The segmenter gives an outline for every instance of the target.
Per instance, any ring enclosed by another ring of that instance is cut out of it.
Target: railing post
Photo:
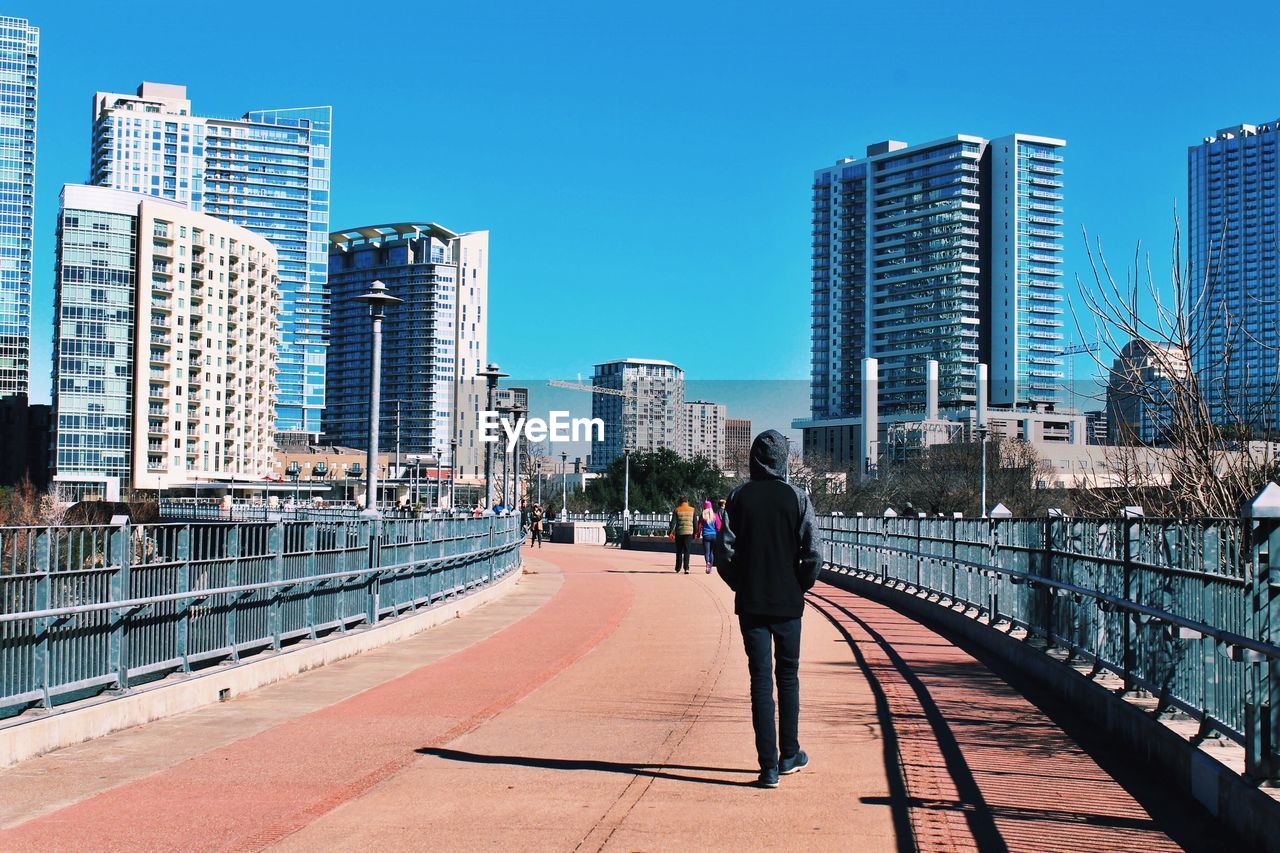
[[[380,606],[380,590],[381,574],[379,570],[381,553],[380,545],[383,521],[382,517],[370,517],[368,521],[368,554],[367,565],[370,570],[367,585],[367,606],[366,621],[369,626],[377,625]]]
[[[268,545],[272,556],[268,579],[274,584],[279,584],[283,579],[284,539],[284,523],[282,517],[271,526],[268,536]],[[281,648],[282,613],[284,590],[283,586],[275,585],[269,590],[270,598],[268,613],[268,627],[274,651]]]
[[[129,599],[130,595],[130,541],[131,527],[127,516],[114,516],[111,521],[113,529],[110,535],[109,553],[104,555],[104,568],[110,569],[109,561],[114,561],[115,567],[109,585],[109,600],[113,602]],[[116,690],[125,691],[129,689],[128,659],[128,628],[133,615],[127,611],[118,610],[110,612],[111,626],[109,641],[109,659],[116,676]]]
[[[1054,560],[1057,538],[1063,524],[1063,514],[1060,509],[1050,508],[1044,521],[1042,548],[1037,572],[1038,576],[1050,580],[1054,579]],[[1043,584],[1035,593],[1034,618],[1048,649],[1053,647],[1053,626],[1057,596],[1056,589]]]
[[[238,586],[239,580],[239,558],[240,554],[239,539],[240,528],[238,523],[233,522],[227,526],[226,531],[224,559],[227,565],[227,574],[226,583],[228,587]],[[229,593],[229,597],[226,620],[226,641],[231,661],[238,662],[239,658],[237,646],[238,622],[237,616],[241,599],[241,593]]]
[[[1273,592],[1273,585],[1280,583],[1280,486],[1269,482],[1256,497],[1242,508],[1242,514],[1247,520],[1251,555],[1245,562],[1246,620],[1246,636],[1258,642],[1273,643],[1280,639],[1280,607]],[[1255,782],[1274,781],[1280,774],[1277,752],[1280,742],[1280,675],[1276,659],[1246,654],[1245,741],[1246,776]]]
[[[1126,506],[1124,510],[1122,578],[1122,599],[1128,602],[1134,601],[1133,580],[1134,576],[1133,563],[1140,551],[1141,521],[1145,512],[1138,506]],[[1134,627],[1135,617],[1131,611],[1125,610],[1120,613],[1122,629],[1123,692],[1128,693],[1134,690],[1133,673],[1137,666],[1137,653]]]
[[[177,571],[177,592],[190,592],[191,570],[190,525],[184,524],[175,531],[174,552],[173,558],[179,563]],[[175,627],[176,654],[180,658],[182,671],[190,673],[189,648],[190,625],[192,610],[194,605],[192,599],[183,599],[178,602],[181,609],[181,614]]]
[[[310,521],[302,521],[303,529],[303,550],[306,563],[303,574],[309,576],[317,574],[319,566],[317,551],[317,523]],[[316,599],[322,582],[310,582],[304,598],[304,617],[310,640],[315,640],[317,636],[316,625],[317,621],[316,610]],[[341,552],[345,554],[347,543],[347,523],[340,523],[335,534],[340,537],[342,547]],[[340,623],[340,630],[345,631],[346,622],[344,618]],[[342,564],[345,568],[345,557]]]
[[[44,526],[36,535],[34,560],[35,584],[33,610],[51,609],[51,537],[50,528]],[[41,694],[41,703],[44,710],[51,708],[50,673],[50,648],[53,619],[46,617],[37,620],[33,627],[36,642],[34,650],[33,669]]]
[[[988,605],[988,625],[994,628],[999,618],[998,577],[994,568],[998,563],[1000,551],[999,544],[999,521],[994,517],[989,517],[989,547],[987,564],[988,569],[982,573],[985,579]]]

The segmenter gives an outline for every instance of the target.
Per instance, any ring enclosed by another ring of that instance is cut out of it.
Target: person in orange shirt
[[[690,541],[693,537],[695,526],[695,511],[684,496],[681,496],[670,520],[668,534],[674,536],[676,548],[676,557],[675,570],[678,574],[682,569],[687,576],[689,567],[689,553]]]

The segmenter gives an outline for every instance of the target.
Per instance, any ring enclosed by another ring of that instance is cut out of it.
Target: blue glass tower
[[[0,397],[28,393],[31,284],[39,30],[22,18],[0,17]]]
[[[1213,419],[1218,424],[1247,426],[1262,430],[1280,430],[1280,375],[1277,370],[1277,353],[1280,349],[1280,196],[1280,122],[1237,126],[1222,130],[1189,149],[1189,304],[1199,309],[1194,319],[1190,359]]]
[[[94,103],[93,158],[90,183],[182,201],[192,209],[222,218],[266,236],[279,251],[282,335],[277,359],[279,387],[276,408],[277,433],[319,434],[325,401],[325,356],[328,337],[327,259],[332,108],[324,107],[252,111],[235,120],[193,117],[185,87],[143,82],[136,95],[96,93]]]

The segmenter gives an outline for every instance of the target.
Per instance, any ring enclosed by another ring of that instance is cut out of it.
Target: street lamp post
[[[382,322],[387,308],[404,301],[389,294],[384,283],[376,279],[372,284],[370,292],[354,297],[354,301],[368,304],[371,321],[372,350],[370,368],[370,398],[369,433],[366,465],[367,471],[367,485],[366,506],[363,515],[372,518],[378,517],[377,500],[377,468],[378,434],[380,415],[380,399]]]
[[[478,371],[477,375],[486,379],[487,385],[487,410],[491,412],[495,410],[495,396],[499,379],[508,375],[502,372],[496,363],[490,362],[483,371]],[[486,444],[485,477],[485,509],[491,509],[493,505],[493,442],[489,440]]]
[[[450,457],[451,465],[450,488],[449,492],[450,498],[450,502],[449,507],[451,511],[456,511],[456,485],[457,463],[457,451],[458,443],[456,439],[451,439],[450,444]]]
[[[537,482],[537,502],[540,507],[542,504],[542,460],[540,456],[535,466]]]
[[[441,500],[442,478],[442,468],[443,446],[437,444],[436,465],[436,471],[434,495],[434,506],[436,510],[440,509]]]
[[[567,452],[562,452],[562,505],[561,509],[562,513],[567,516],[568,512],[567,507]]]
[[[624,449],[624,498],[623,521],[623,527],[624,533],[629,533],[630,514],[629,509],[629,465],[630,449]]]
[[[503,446],[501,495],[499,503],[505,507],[509,507],[507,501],[509,492],[508,491],[509,479],[510,455],[504,442]]]
[[[520,486],[521,460],[521,444],[518,440],[514,452],[513,485],[511,505],[518,509],[521,503]],[[517,424],[526,410],[516,407],[512,413]]]
[[[984,424],[977,427],[981,446],[980,459],[980,510],[982,518],[987,516],[987,440],[988,426]]]
[[[295,512],[298,504],[298,482],[301,470],[299,463],[295,460],[288,463],[285,470],[286,475],[291,477],[295,485],[294,502]]]

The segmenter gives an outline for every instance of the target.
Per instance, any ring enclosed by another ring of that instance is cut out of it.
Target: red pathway
[[[248,725],[255,698],[218,707],[209,724],[232,729],[225,742],[139,776],[115,778],[98,789],[86,781],[108,766],[113,738],[132,737],[163,751],[161,724],[102,739],[69,763],[50,762],[43,783],[58,788],[60,773],[84,789],[71,803],[0,830],[2,850],[249,849],[627,849],[1038,850],[1211,849],[1220,839],[1208,816],[1192,803],[1162,797],[1158,779],[1092,740],[1064,710],[1042,702],[1047,714],[967,652],[888,608],[820,584],[806,616],[802,668],[802,740],[815,761],[774,791],[755,790],[745,667],[730,594],[713,575],[676,576],[666,568],[668,557],[585,546],[550,546],[531,555],[535,574],[509,595],[529,600],[513,623],[405,674],[263,729]],[[23,786],[42,784],[40,774],[0,775],[0,801]],[[429,633],[465,630],[467,618]],[[243,736],[235,735],[237,713],[246,721]],[[563,572],[558,589],[545,582]]]

